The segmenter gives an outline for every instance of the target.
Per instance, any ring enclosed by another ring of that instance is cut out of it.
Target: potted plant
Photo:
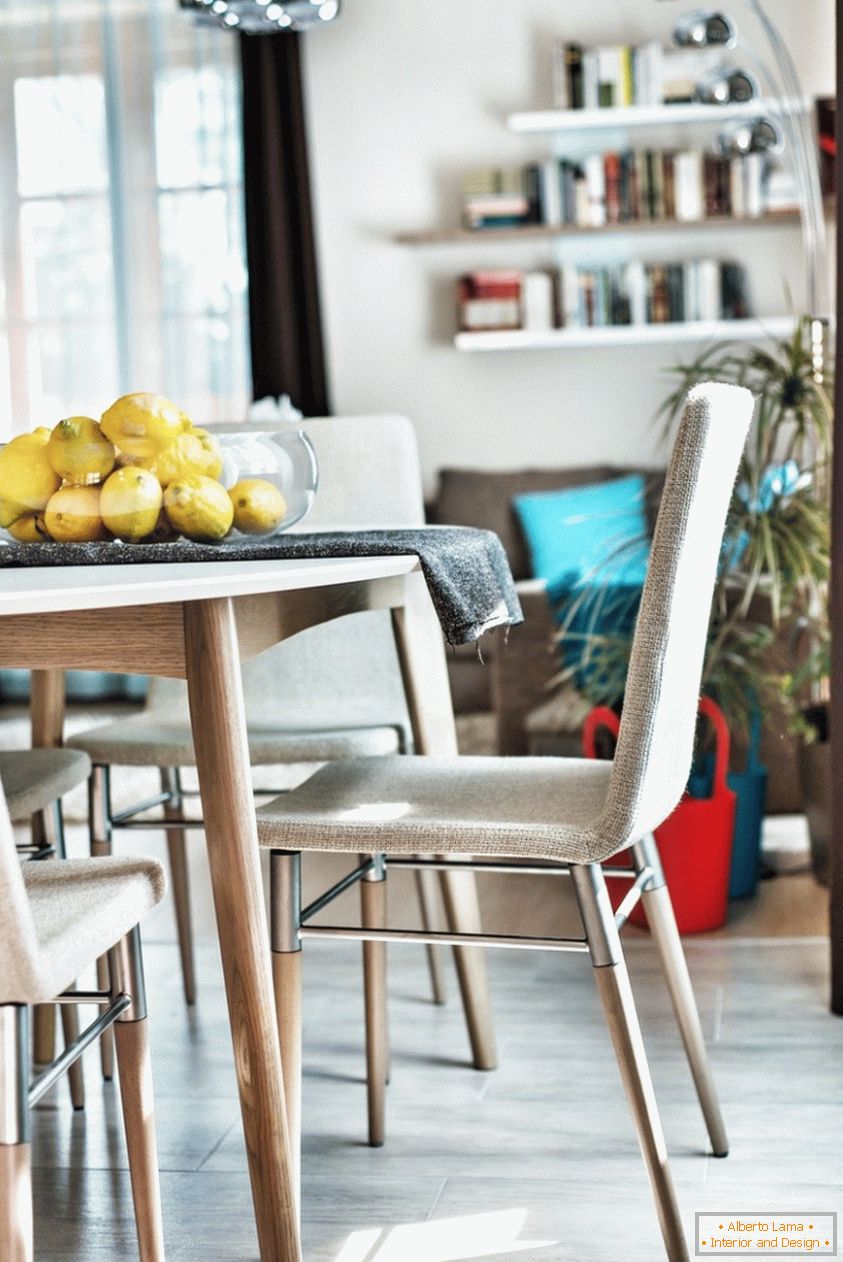
[[[791,338],[762,345],[732,341],[707,347],[694,361],[669,369],[677,383],[657,414],[667,437],[678,420],[688,389],[706,379],[747,386],[757,398],[755,418],[730,506],[712,612],[702,686],[726,714],[730,728],[751,746],[751,733],[758,723],[788,725],[802,732],[804,751],[822,743],[803,739],[820,730],[798,711],[805,700],[817,701],[818,681],[822,677],[830,559],[828,491],[832,412],[830,374],[818,372],[810,319],[798,320]],[[565,601],[559,613],[563,666],[558,679],[575,682],[594,705],[618,706],[622,700],[633,619],[639,593],[626,593],[627,604],[613,613],[597,573]],[[799,660],[791,646],[795,627],[808,632],[811,649]],[[806,775],[808,793],[823,782],[821,774]],[[760,846],[760,813],[756,810],[754,847]],[[575,668],[563,664],[575,642]],[[806,765],[819,762],[816,750],[805,754]]]

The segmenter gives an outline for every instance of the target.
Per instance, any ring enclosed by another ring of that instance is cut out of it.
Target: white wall
[[[667,38],[676,16],[695,5],[657,4],[650,0],[613,0],[612,4],[561,0],[345,0],[340,21],[305,38],[311,153],[319,227],[319,247],[333,407],[338,413],[396,409],[409,415],[417,426],[428,485],[443,464],[484,467],[654,459],[658,450],[652,416],[665,388],[663,368],[689,349],[675,348],[463,354],[453,349],[455,275],[479,266],[547,266],[551,249],[540,243],[482,243],[414,249],[391,243],[395,230],[457,224],[460,182],[465,169],[484,164],[519,164],[545,152],[540,138],[510,136],[502,122],[508,111],[550,104],[550,41],[557,36],[592,43]],[[782,281],[800,291],[798,228],[765,229],[734,234],[699,234],[692,243],[674,235],[647,242],[651,256],[666,258],[694,249],[727,257],[751,253],[755,308],[766,314],[786,310]],[[783,30],[808,92],[829,95],[834,85],[832,0],[768,0],[766,8]],[[757,31],[740,0],[723,3],[748,36]],[[598,243],[577,247],[599,261]]]

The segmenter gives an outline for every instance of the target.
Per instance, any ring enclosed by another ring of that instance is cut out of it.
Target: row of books
[[[744,270],[739,264],[708,258],[682,262],[644,263],[638,259],[622,265],[585,268],[568,265],[559,270],[537,271],[496,270],[475,272],[458,278],[459,328],[468,331],[606,327],[749,318],[750,313]]]
[[[792,188],[782,187],[780,171],[761,153],[729,158],[697,150],[627,150],[593,154],[583,160],[553,159],[513,171],[491,168],[473,171],[463,185],[463,222],[468,229],[478,230],[538,224],[595,227],[627,222],[671,220],[691,222],[714,216],[758,217],[795,200]]]
[[[574,42],[557,41],[553,50],[553,81],[554,107],[561,109],[590,109],[655,105],[697,100],[700,83],[723,66],[722,50],[717,48],[696,48],[666,49],[656,40],[638,46],[622,45],[606,45],[589,48]]]

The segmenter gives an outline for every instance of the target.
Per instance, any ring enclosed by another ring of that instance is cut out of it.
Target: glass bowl
[[[304,518],[311,508],[318,485],[318,462],[313,446],[303,429],[294,424],[280,422],[206,427],[220,443],[223,459],[223,468],[219,480],[228,491],[238,484],[257,479],[270,482],[280,491],[286,506],[286,512],[279,522],[267,531],[252,531],[248,533],[268,536],[284,532]],[[233,527],[231,537],[243,537],[242,533]]]

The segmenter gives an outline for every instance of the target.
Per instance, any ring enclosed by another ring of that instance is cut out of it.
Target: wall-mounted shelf
[[[588,348],[738,339],[743,340],[788,336],[794,329],[794,318],[777,316],[768,318],[659,324],[538,330],[503,330],[457,333],[454,344],[458,350],[467,352]]]
[[[712,105],[696,103],[648,106],[632,106],[619,108],[524,111],[511,114],[506,121],[510,131],[523,134],[556,133],[575,131],[604,130],[681,125],[710,125],[735,119],[767,114],[778,115],[781,111],[781,103],[761,98],[750,102],[721,105]],[[800,106],[804,111],[810,108],[809,102],[803,101]],[[785,108],[793,108],[786,101]]]
[[[699,229],[717,228],[724,230],[793,224],[799,224],[800,216],[798,208],[767,212],[763,216],[743,217],[719,216],[690,221],[664,220],[638,220],[600,226],[530,224],[516,227],[472,229],[461,228],[408,231],[395,234],[393,240],[400,244],[418,246],[472,242],[519,241],[576,237],[611,236],[655,232],[693,232]]]

